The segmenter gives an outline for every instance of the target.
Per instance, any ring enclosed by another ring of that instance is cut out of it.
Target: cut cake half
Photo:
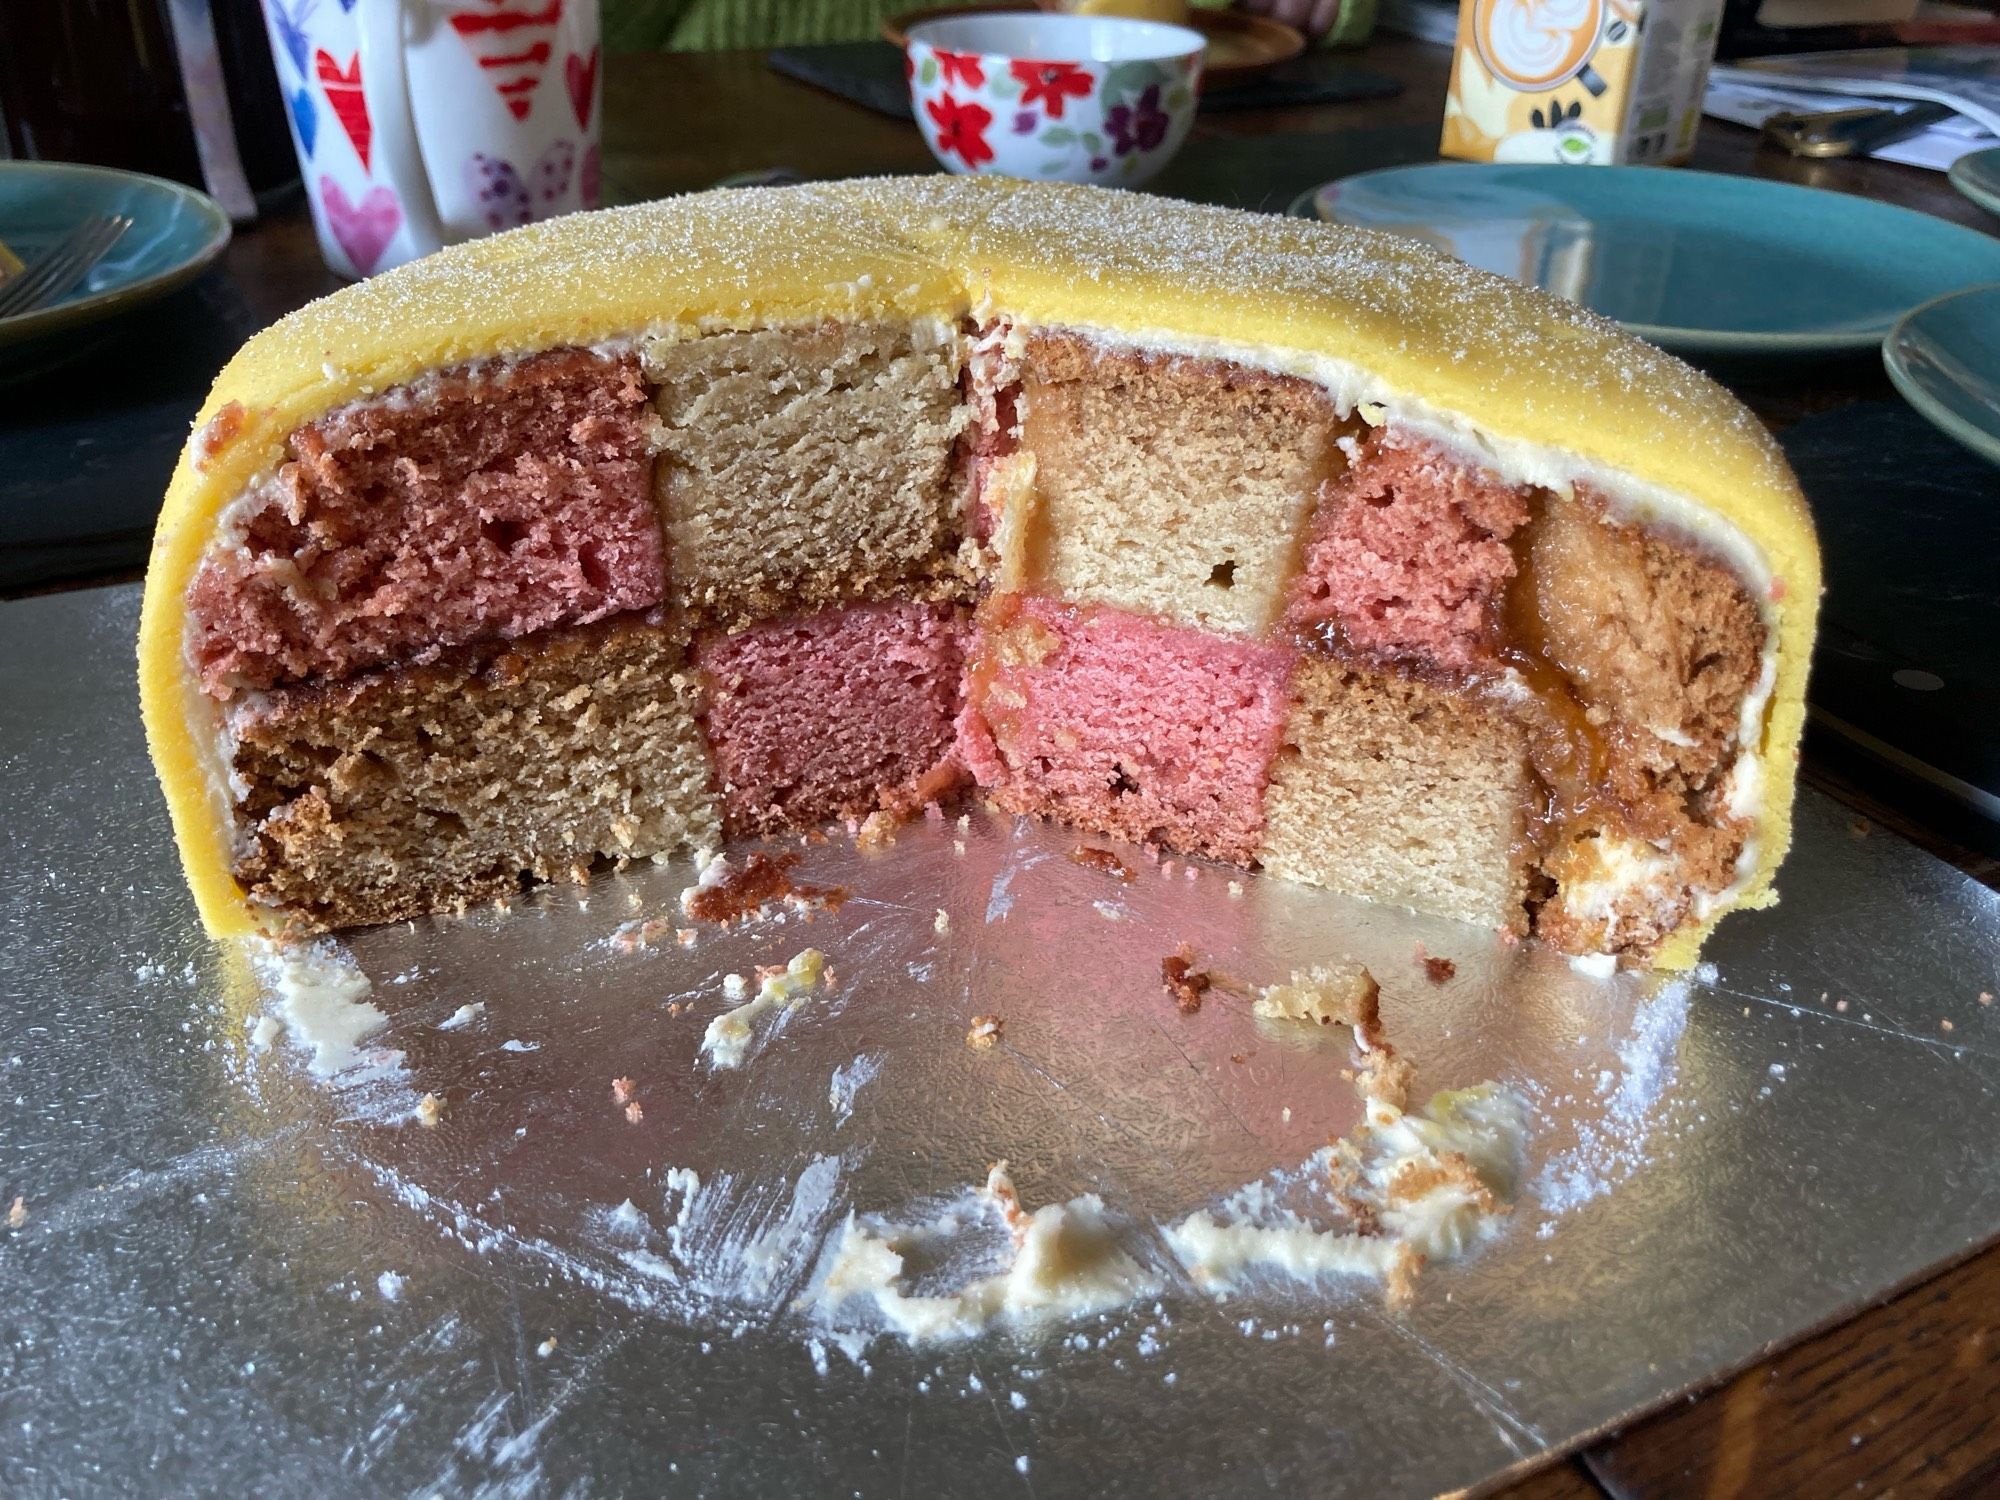
[[[148,735],[201,917],[216,934],[320,930],[449,910],[594,865],[963,797],[1548,941],[1575,956],[1682,967],[1722,913],[1768,902],[1786,842],[1820,572],[1809,514],[1775,445],[1750,414],[1708,379],[1571,305],[1383,236],[1090,189],[978,179],[912,179],[714,193],[554,221],[451,250],[314,303],[254,338],[219,376],[172,481],[147,578],[139,670]]]

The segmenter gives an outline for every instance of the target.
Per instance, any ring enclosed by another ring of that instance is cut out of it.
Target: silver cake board
[[[376,1075],[327,1084],[264,1019],[269,1003],[199,932],[142,745],[131,682],[138,591],[121,588],[0,605],[0,788],[12,874],[0,912],[7,995],[0,1013],[0,1213],[21,1198],[0,1243],[2,1491],[15,1495],[209,1491],[286,1494],[1244,1493],[1417,1494],[1495,1483],[1843,1315],[2000,1235],[2000,1157],[1991,1148],[2000,1038],[2000,900],[1943,864],[1807,793],[1779,908],[1725,923],[1706,983],[1586,978],[1545,951],[1276,882],[1145,864],[1129,885],[1068,860],[1074,834],[997,818],[916,825],[876,854],[836,836],[799,873],[852,888],[840,910],[673,939],[686,865],[642,867],[461,919],[375,930],[349,945],[391,1020],[370,1042]],[[1401,1313],[1373,1286],[1259,1284],[1224,1302],[1186,1286],[1081,1322],[918,1349],[888,1336],[844,1350],[797,1301],[844,1214],[939,1202],[1005,1156],[1030,1206],[1093,1191],[1133,1225],[1161,1224],[1308,1154],[1355,1119],[1344,1035],[1299,1035],[1221,999],[1183,1017],[1158,986],[1159,957],[1184,941],[1255,981],[1348,953],[1382,979],[1384,1020],[1427,1089],[1498,1078],[1536,1101],[1528,1187],[1502,1234],[1468,1261],[1434,1268]],[[812,943],[829,955],[838,982],[784,1021],[742,1071],[710,1073],[697,1055],[723,976]],[[678,1276],[638,1250],[672,1226],[675,1167],[699,1173],[713,1205]],[[1004,1016],[1003,1044],[976,1052],[963,1039],[973,1013]],[[431,1092],[445,1104],[435,1130],[413,1123],[407,1101]],[[1458,966],[1439,986],[1415,962],[1418,945]],[[630,1078],[643,1120],[613,1099],[612,1079]],[[617,936],[659,916],[652,943]]]

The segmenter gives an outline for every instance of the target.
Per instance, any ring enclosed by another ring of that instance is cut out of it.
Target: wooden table
[[[2000,1248],[1991,1248],[1888,1302],[1501,1490],[1513,1500],[1566,1500],[1570,1497],[2000,1495]],[[41,465],[26,481],[47,496],[102,444],[95,494],[115,490],[137,509],[98,538],[60,543],[76,553],[66,581],[101,582],[138,576],[150,514],[194,407],[234,341],[336,283],[322,268],[302,207],[239,235],[220,268],[125,340],[152,342],[146,364],[121,364],[116,382],[87,365],[15,393],[0,408],[0,512],[9,504],[9,467]],[[809,177],[930,170],[933,165],[914,128],[772,74],[757,53],[615,57],[606,64],[605,173],[608,195],[623,201],[700,188],[729,173],[787,166]],[[1441,118],[1449,52],[1392,37],[1356,56],[1356,63],[1396,76],[1405,91],[1394,100],[1204,115],[1195,138],[1210,150],[1281,162],[1300,149],[1298,132],[1340,147],[1353,168],[1427,152]],[[1704,126],[1695,165],[1874,196],[1989,230],[1992,226],[1936,174],[1883,163],[1802,162],[1759,147],[1753,132],[1711,122]],[[1890,393],[1878,361],[1869,358],[1729,378],[1765,419],[1780,427],[1808,412]],[[1870,787],[1850,784],[1808,761],[1808,774],[1858,807],[1998,886],[2000,866],[1953,847],[1875,803]]]

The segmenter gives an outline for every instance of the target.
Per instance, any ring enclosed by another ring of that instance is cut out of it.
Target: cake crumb
[[[1941,1029],[1946,1032],[1950,1032],[1955,1029],[1954,1024],[1948,1017],[1940,1021]]]
[[[1338,1023],[1348,1026],[1367,1047],[1378,1043],[1380,986],[1366,966],[1348,960],[1338,964],[1317,966],[1292,975],[1288,980],[1265,988],[1253,1006],[1253,1013],[1264,1018],[1316,1022],[1322,1025]]]
[[[1846,1013],[1849,1008],[1849,1001],[1843,998],[1835,1003],[1835,1009],[1837,1013]]]
[[[673,920],[667,916],[660,916],[623,926],[615,935],[614,943],[621,952],[634,952],[650,946],[656,939],[674,929]]]
[[[444,1103],[437,1094],[427,1092],[420,1098],[415,1111],[418,1121],[424,1128],[435,1129],[441,1121],[444,1111]]]
[[[627,1102],[624,1107],[624,1115],[628,1123],[635,1125],[641,1123],[644,1118],[643,1108],[639,1101],[634,1099]]]
[[[1420,943],[1415,950],[1416,961],[1422,966],[1429,981],[1434,984],[1441,984],[1456,976],[1456,964],[1448,958],[1430,956]]]
[[[1379,1043],[1364,1054],[1361,1067],[1354,1081],[1362,1098],[1371,1103],[1386,1105],[1399,1111],[1406,1108],[1414,1075],[1414,1066],[1385,1043]]]
[[[1204,969],[1195,967],[1195,953],[1191,946],[1185,945],[1161,960],[1161,974],[1164,987],[1183,1015],[1192,1015],[1199,1012],[1205,995],[1214,986],[1214,978]]]
[[[1419,1278],[1427,1263],[1424,1255],[1407,1242],[1398,1247],[1387,1274],[1386,1283],[1386,1301],[1392,1309],[1407,1308],[1413,1300]]]
[[[1068,857],[1073,863],[1111,875],[1122,883],[1131,883],[1135,878],[1135,871],[1114,851],[1090,845],[1079,845],[1071,850]]]
[[[1854,838],[1865,838],[1870,834],[1872,826],[1867,818],[1857,818],[1849,823],[1849,831]]]
[[[636,1085],[634,1080],[629,1077],[619,1077],[612,1080],[611,1089],[614,1104],[621,1107],[631,1104],[635,1099]]]
[[[888,847],[895,842],[899,821],[895,815],[882,809],[871,813],[860,823],[856,836],[857,847],[865,851],[872,851]]]
[[[1991,1006],[1994,1002],[1994,997],[1991,992],[1983,991],[1978,996],[1978,1003],[1984,1006]]]
[[[976,1049],[985,1049],[994,1046],[1000,1038],[1004,1027],[1003,1018],[996,1014],[975,1016],[966,1037],[966,1045]]]
[[[686,915],[696,921],[725,927],[783,899],[801,905],[838,909],[848,894],[844,887],[822,887],[793,883],[790,872],[801,862],[801,856],[794,852],[773,857],[754,852],[740,869],[732,866],[720,857],[706,864],[696,884],[682,893],[681,906]]]
[[[999,1209],[1017,1250],[1024,1244],[1031,1218],[1023,1206],[1011,1179],[1008,1160],[1003,1159],[990,1164],[988,1177],[982,1191]]]
[[[950,930],[950,921],[948,912],[940,907],[936,912],[933,928],[934,932],[940,935],[948,934]]]
[[[25,1224],[27,1216],[24,1197],[17,1195],[10,1206],[6,1218],[7,1225],[11,1229],[19,1229]]]
[[[1241,898],[1244,894],[1244,886],[1240,880],[1230,879],[1227,884],[1226,890],[1228,895],[1233,898]]]
[[[678,945],[685,948],[693,947],[697,938],[697,932],[691,928],[681,928],[675,930],[675,938]]]
[[[543,1341],[537,1348],[538,1356],[544,1358],[551,1356],[557,1347],[557,1338],[551,1335]]]

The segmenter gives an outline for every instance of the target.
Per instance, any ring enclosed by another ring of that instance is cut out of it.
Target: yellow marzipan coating
[[[1028,323],[1221,342],[1343,362],[1496,438],[1555,449],[1688,499],[1732,523],[1762,554],[1774,579],[1777,673],[1765,729],[1766,780],[1759,820],[1759,868],[1735,905],[1764,905],[1789,840],[1795,761],[1820,584],[1818,549],[1803,498],[1776,445],[1754,417],[1712,380],[1575,306],[1393,237],[1124,193],[1002,180],[931,177],[714,192],[551,221],[449,250],[313,303],[253,338],[219,375],[171,483],[155,536],[141,627],[140,685],[147,730],[196,902],[211,932],[242,933],[256,925],[230,872],[230,808],[203,760],[215,715],[185,664],[183,599],[223,508],[281,460],[285,434],[334,408],[467,360],[665,331],[764,327],[853,318],[960,316],[973,307]],[[1658,956],[1663,968],[1691,963],[1707,928],[1678,933]],[[201,429],[233,402],[237,421],[226,440],[204,444]]]

